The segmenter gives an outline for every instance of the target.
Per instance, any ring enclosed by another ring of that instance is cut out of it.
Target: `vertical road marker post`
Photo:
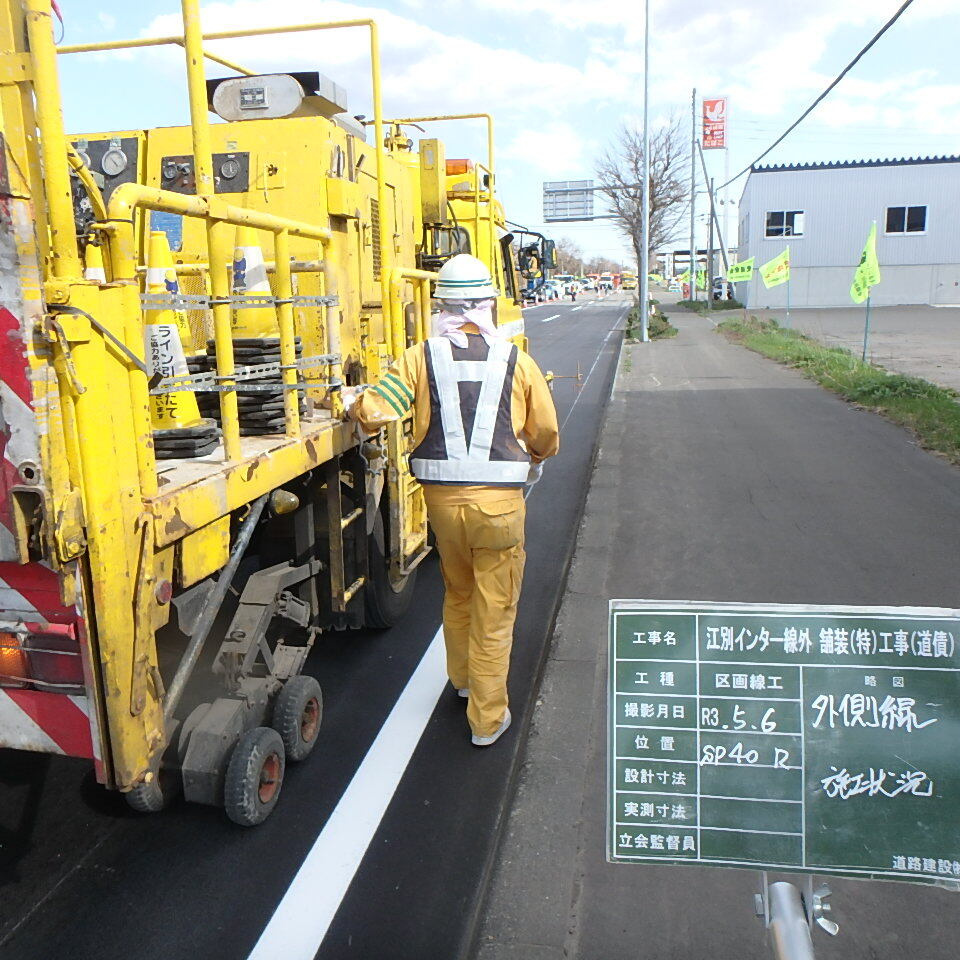
[[[641,270],[640,299],[642,342],[649,342],[649,265],[650,239],[649,235],[650,217],[650,177],[649,142],[649,0],[645,0],[644,7],[644,76],[643,99],[643,179],[642,202],[642,229],[643,241]]]

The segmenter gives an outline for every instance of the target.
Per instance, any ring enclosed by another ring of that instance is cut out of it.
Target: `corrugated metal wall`
[[[794,275],[790,299],[798,306],[851,305],[842,293],[859,259],[871,222],[878,222],[877,251],[885,281],[875,289],[874,302],[899,303],[956,302],[960,260],[960,162],[762,172],[750,174],[740,205],[741,236],[740,259],[755,256],[758,265],[777,255],[789,242]],[[922,234],[885,236],[886,207],[926,205],[926,231]],[[803,210],[804,236],[788,238],[765,238],[766,212]],[[757,281],[750,284],[749,303],[754,306],[777,306],[785,302],[785,290],[778,288],[768,291]]]

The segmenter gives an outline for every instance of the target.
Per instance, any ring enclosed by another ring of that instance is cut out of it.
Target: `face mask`
[[[467,334],[460,328],[467,323],[472,323],[476,325],[480,333],[488,344],[495,339],[499,339],[500,335],[493,321],[493,312],[494,300],[489,298],[482,300],[441,300],[441,310],[438,322],[438,334],[451,340],[456,346],[463,347],[467,345]]]

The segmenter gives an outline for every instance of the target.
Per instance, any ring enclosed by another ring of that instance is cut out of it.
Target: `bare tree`
[[[674,118],[669,124],[652,133],[650,137],[650,234],[647,243],[651,264],[655,263],[655,252],[676,239],[688,208],[689,146],[678,119]],[[602,192],[606,195],[618,226],[631,241],[639,265],[642,261],[644,239],[642,225],[643,140],[641,133],[625,125],[618,133],[615,145],[607,150],[598,162],[596,172]]]
[[[621,267],[620,263],[603,256],[595,256],[585,263],[584,270],[585,274],[619,273]]]
[[[556,248],[559,273],[564,274],[570,274],[579,275],[583,273],[583,252],[581,247],[569,238],[565,237],[556,241]]]

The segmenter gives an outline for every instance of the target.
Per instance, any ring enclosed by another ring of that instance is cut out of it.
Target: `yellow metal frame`
[[[483,167],[489,178],[490,257],[490,270],[494,270],[496,241],[494,225],[495,165],[495,151],[494,120],[490,113],[465,113],[457,114],[383,119],[384,124],[395,125],[469,120],[480,119],[485,121],[487,132],[487,166]],[[475,195],[476,207],[475,220],[477,231],[475,235],[479,243],[479,222],[480,218],[479,207],[480,201],[479,172],[482,165],[478,164],[475,168]]]
[[[213,185],[206,93],[202,63],[204,58],[213,59],[240,73],[252,75],[250,71],[205,50],[202,43],[212,41],[351,28],[369,29],[372,90],[374,119],[377,196],[381,217],[386,217],[389,209],[385,169],[384,122],[382,104],[382,84],[378,25],[372,18],[202,33],[198,0],[181,0],[185,35],[62,46],[55,50],[61,54],[106,51],[168,45],[182,46],[185,51],[193,133],[198,196],[204,195],[201,190],[208,186],[212,195]],[[393,263],[392,230],[380,229],[381,290],[385,326],[393,332],[396,321],[390,309],[390,273]],[[212,228],[208,236],[216,246],[220,246],[218,232]],[[389,343],[396,344],[396,337],[391,335]],[[217,270],[211,270],[211,283]]]

